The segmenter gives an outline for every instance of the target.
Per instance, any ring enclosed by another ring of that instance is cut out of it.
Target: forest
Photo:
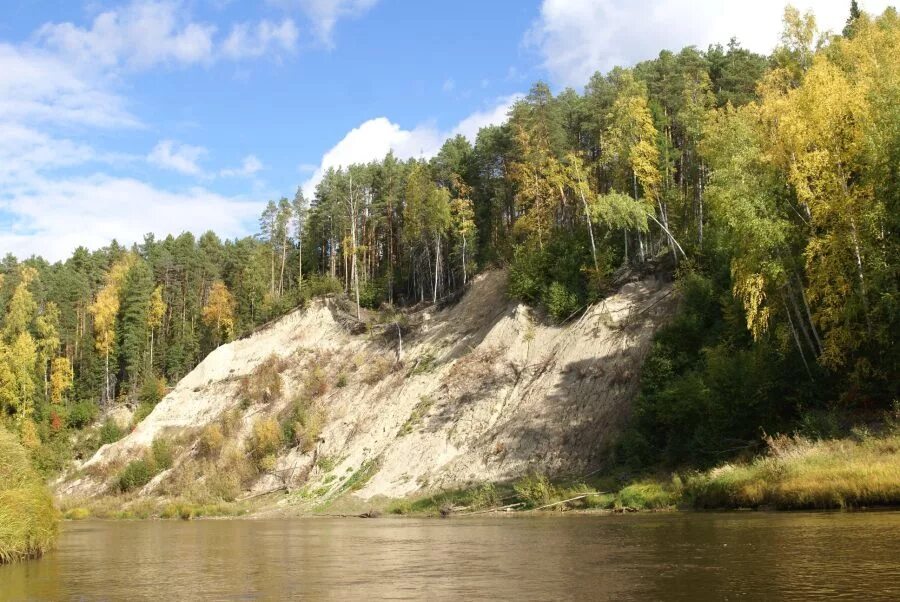
[[[145,416],[166,391],[214,349],[324,294],[345,294],[356,308],[380,309],[452,300],[479,271],[500,266],[509,270],[509,296],[541,309],[548,321],[566,322],[610,292],[629,274],[667,273],[674,277],[682,298],[679,312],[658,337],[646,364],[631,426],[616,447],[616,461],[631,467],[709,465],[758,447],[765,433],[798,432],[815,437],[839,436],[852,422],[890,409],[900,398],[896,336],[900,329],[900,60],[900,18],[893,8],[876,17],[859,12],[855,3],[842,33],[819,34],[813,15],[786,9],[781,44],[769,57],[752,53],[733,40],[726,45],[661,52],[657,58],[592,76],[582,92],[537,83],[512,107],[506,124],[482,128],[475,141],[453,137],[430,159],[401,160],[391,153],[381,160],[328,171],[314,190],[300,190],[265,206],[256,236],[223,241],[213,232],[146,239],[130,247],[114,242],[98,251],[78,247],[64,262],[6,256],[0,264],[0,419],[17,432],[45,475],[60,470],[70,458],[93,451],[73,448],[70,434],[115,404],[129,404]]]

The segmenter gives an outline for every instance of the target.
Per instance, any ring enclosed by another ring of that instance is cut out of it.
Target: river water
[[[58,548],[40,560],[0,567],[0,600],[256,600],[317,599],[702,600],[785,600],[842,598],[860,600],[900,600],[900,512],[863,513],[684,513],[613,516],[586,515],[433,519],[339,519],[155,521],[90,521],[64,524]]]

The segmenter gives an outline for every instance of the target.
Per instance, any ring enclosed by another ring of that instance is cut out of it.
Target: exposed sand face
[[[597,465],[627,416],[638,385],[639,369],[655,331],[671,313],[674,301],[671,285],[652,279],[631,283],[572,322],[560,327],[538,320],[529,308],[505,299],[506,275],[500,270],[479,275],[460,302],[439,312],[432,309],[412,313],[403,340],[403,365],[397,365],[398,345],[395,326],[379,326],[364,334],[351,334],[352,321],[335,300],[319,300],[256,333],[215,350],[176,386],[134,431],[119,442],[102,447],[82,468],[135,458],[158,436],[184,434],[219,419],[223,412],[239,406],[238,382],[272,354],[284,358],[283,395],[276,401],[244,410],[240,437],[260,415],[277,415],[295,395],[303,393],[309,371],[318,365],[331,385],[319,400],[327,418],[316,450],[306,453],[295,447],[279,456],[274,473],[261,476],[253,490],[264,491],[282,484],[318,492],[319,497],[333,495],[362,466],[374,473],[354,495],[366,500],[377,495],[399,497],[422,491],[516,478],[534,470],[552,474],[585,474]],[[61,495],[95,495],[108,485],[90,476],[61,482],[57,488]],[[150,494],[167,475],[161,474],[144,489]]]

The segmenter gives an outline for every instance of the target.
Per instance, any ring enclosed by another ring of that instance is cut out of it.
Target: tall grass
[[[769,453],[746,464],[727,464],[707,472],[687,476],[684,480],[682,495],[686,501],[699,508],[744,507],[771,507],[779,509],[826,509],[900,505],[900,433],[881,437],[863,436],[849,439],[814,441],[799,437],[780,437],[769,440]]]
[[[49,491],[30,464],[27,454],[14,435],[0,427],[0,562],[10,562],[25,558],[39,556],[54,545],[58,532],[58,512],[54,507]]]

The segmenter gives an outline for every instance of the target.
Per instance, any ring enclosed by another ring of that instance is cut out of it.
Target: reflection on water
[[[665,514],[626,516],[562,516],[435,519],[339,519],[167,521],[65,523],[58,549],[43,559],[0,568],[0,600],[82,600],[423,599],[673,599],[783,599],[845,597],[851,599],[900,599],[900,513],[894,512],[845,514]]]

